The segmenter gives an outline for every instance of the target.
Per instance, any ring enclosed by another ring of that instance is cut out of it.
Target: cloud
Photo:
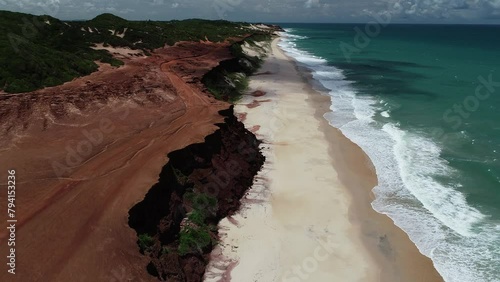
[[[85,2],[87,3],[83,3],[83,7],[87,10],[95,10],[96,8],[94,4],[93,3]]]
[[[478,20],[487,18],[492,15],[500,13],[500,0],[381,0],[377,2],[382,5],[383,8],[370,9],[365,10],[367,14],[379,14],[388,13],[394,16],[402,18],[423,20],[428,19],[474,19]]]
[[[151,5],[154,6],[161,6],[165,4],[164,0],[152,0]]]
[[[90,19],[101,13],[112,12],[120,16],[135,20],[144,19],[155,19],[159,20],[178,19],[197,17],[201,18],[218,19],[222,13],[225,19],[238,21],[301,22],[319,21],[324,22],[357,22],[370,20],[370,16],[378,14],[390,14],[395,22],[491,22],[500,23],[500,0],[185,0],[181,1],[177,0],[109,0],[105,1],[97,0],[0,0],[1,9],[37,14],[47,14],[64,19]]]
[[[491,1],[487,1],[487,3],[491,8],[496,9],[500,9],[500,0],[489,0]]]
[[[305,4],[304,2],[304,7],[307,8],[311,8],[320,6],[319,5],[319,0],[306,0]]]

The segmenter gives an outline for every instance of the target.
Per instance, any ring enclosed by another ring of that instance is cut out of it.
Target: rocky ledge
[[[180,150],[168,154],[169,160],[160,173],[159,180],[149,191],[143,200],[132,208],[129,213],[129,225],[138,233],[138,244],[141,252],[150,258],[148,272],[163,281],[202,281],[211,250],[218,240],[217,225],[221,219],[236,212],[240,206],[240,200],[252,185],[253,179],[264,163],[264,158],[259,149],[260,142],[235,118],[232,107],[219,113],[225,117],[225,122],[217,125],[219,129],[214,133],[206,137],[204,143],[190,145]]]

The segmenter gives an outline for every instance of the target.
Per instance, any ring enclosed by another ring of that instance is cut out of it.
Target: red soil
[[[266,93],[266,92],[259,90],[255,90],[257,91],[254,91],[251,95],[255,97],[260,97],[265,95]]]
[[[217,129],[213,124],[224,121],[217,111],[228,108],[229,104],[215,100],[202,91],[201,77],[221,61],[231,57],[226,44],[202,42],[198,43],[182,43],[158,50],[149,58],[132,58],[126,61],[126,65],[117,69],[104,67],[100,71],[59,86],[23,94],[4,94],[0,96],[0,164],[1,206],[6,207],[6,169],[16,169],[16,212],[18,220],[16,234],[16,276],[6,272],[7,234],[5,227],[0,229],[0,262],[4,270],[0,272],[0,281],[157,281],[155,277],[149,275],[145,269],[149,259],[139,253],[135,231],[128,226],[128,210],[141,200],[158,178],[161,168],[167,161],[166,154],[190,144],[203,141],[204,137]],[[6,213],[3,209],[0,213],[0,222],[6,223]]]
[[[265,99],[267,100],[254,100],[250,103],[246,105],[248,109],[249,108],[255,108],[261,105],[262,102],[268,102],[272,100],[269,99]]]

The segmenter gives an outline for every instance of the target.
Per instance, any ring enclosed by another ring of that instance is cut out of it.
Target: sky
[[[234,21],[263,22],[350,22],[363,23],[383,19],[389,19],[391,23],[453,23],[476,24],[500,24],[500,0],[0,0],[0,10],[6,10],[37,14],[46,14],[65,20],[90,19],[102,13],[111,13],[130,20],[163,20],[192,18],[223,19]]]

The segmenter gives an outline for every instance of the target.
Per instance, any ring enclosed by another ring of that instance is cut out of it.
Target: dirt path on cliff
[[[59,86],[21,95],[0,97],[0,128],[1,134],[0,165],[0,203],[5,207],[7,174],[8,169],[16,169],[16,259],[16,276],[6,273],[7,233],[5,228],[0,228],[0,262],[3,266],[0,272],[0,281],[157,281],[145,271],[148,259],[140,254],[136,242],[136,233],[127,225],[129,209],[142,199],[151,186],[156,182],[161,168],[167,161],[166,154],[196,142],[202,142],[204,137],[217,129],[213,124],[224,121],[217,111],[227,108],[228,104],[217,101],[202,92],[201,77],[221,61],[231,57],[227,45],[212,43],[183,43],[158,50],[151,57],[131,59],[124,67],[104,70]],[[0,211],[0,222],[6,222],[6,212]]]

